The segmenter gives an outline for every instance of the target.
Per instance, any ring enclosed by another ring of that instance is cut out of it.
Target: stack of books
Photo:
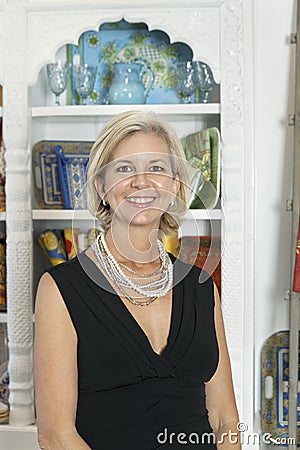
[[[6,323],[0,323],[0,424],[8,424],[9,414],[8,387],[9,383],[8,366],[8,354],[7,331],[7,327]]]

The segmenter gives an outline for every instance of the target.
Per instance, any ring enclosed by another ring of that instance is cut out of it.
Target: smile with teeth
[[[154,201],[156,197],[152,197],[147,196],[143,197],[127,197],[126,200],[131,203],[140,206],[146,206],[153,202]]]

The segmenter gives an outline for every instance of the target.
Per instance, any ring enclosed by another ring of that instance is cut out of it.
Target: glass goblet
[[[75,86],[77,92],[81,99],[81,104],[86,106],[87,101],[87,97],[91,94],[94,88],[95,79],[97,70],[97,67],[91,66],[86,64],[74,67],[73,71]]]
[[[63,63],[59,61],[55,63],[47,64],[47,74],[48,84],[51,90],[55,95],[55,104],[60,106],[60,96],[65,90],[67,86],[67,79],[70,68],[70,63]]]
[[[196,87],[194,76],[194,69],[192,61],[180,61],[176,64],[177,80],[177,87],[180,94],[184,96],[183,103],[191,103],[191,95],[195,92],[197,85]]]
[[[200,103],[210,103],[210,93],[213,88],[215,84],[214,78],[211,70],[209,66],[205,63],[201,61],[193,61],[194,70],[194,74],[196,85],[201,89]]]

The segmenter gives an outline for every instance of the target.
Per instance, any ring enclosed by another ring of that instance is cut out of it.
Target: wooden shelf
[[[222,210],[220,209],[212,209],[208,210],[202,209],[192,209],[190,210],[189,210],[186,216],[186,220],[221,220],[222,216]]]
[[[87,210],[58,210],[36,209],[32,211],[32,216],[33,220],[90,220],[94,220]],[[186,220],[221,220],[222,216],[222,212],[220,209],[204,210],[199,209],[189,210],[186,216]]]
[[[136,109],[146,111],[154,111],[160,114],[170,115],[174,116],[178,115],[213,114],[220,114],[220,104],[216,103],[200,104],[162,104],[130,105],[77,105],[55,106],[48,106],[32,107],[31,114],[33,118],[52,117],[63,117],[98,116],[112,116],[121,113],[130,109]]]
[[[1,431],[20,432],[32,432],[36,433],[37,429],[37,426],[33,424],[34,425],[22,426],[15,426],[7,424],[0,424],[0,433]]]
[[[32,219],[34,220],[89,220],[93,220],[93,217],[89,214],[88,210],[65,210],[55,209],[51,210],[43,209],[36,209],[32,210]]]

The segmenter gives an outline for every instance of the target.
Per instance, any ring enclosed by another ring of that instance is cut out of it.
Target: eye
[[[155,165],[151,167],[150,170],[152,172],[161,172],[165,170],[163,167],[158,165]]]
[[[127,165],[122,165],[124,166],[121,166],[117,168],[117,172],[123,173],[127,173],[132,171],[133,170],[131,166]]]

